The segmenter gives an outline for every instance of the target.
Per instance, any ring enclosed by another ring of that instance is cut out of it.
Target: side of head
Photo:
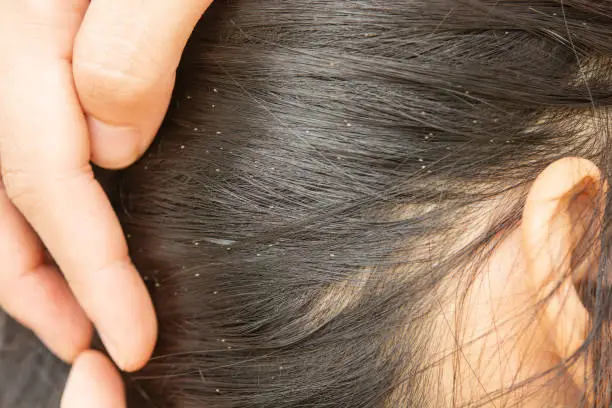
[[[582,0],[570,4],[541,0],[529,3],[474,1],[318,1],[242,0],[216,3],[200,24],[179,71],[177,89],[170,114],[148,155],[121,175],[119,209],[136,264],[149,284],[160,319],[160,343],[152,363],[129,380],[148,406],[205,407],[324,407],[443,406],[520,402],[522,406],[605,405],[609,373],[607,313],[608,193],[610,135],[612,4]]]

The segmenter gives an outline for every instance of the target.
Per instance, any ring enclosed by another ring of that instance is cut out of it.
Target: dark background
[[[52,356],[33,334],[0,311],[0,408],[59,408],[61,395],[68,372],[68,367]]]

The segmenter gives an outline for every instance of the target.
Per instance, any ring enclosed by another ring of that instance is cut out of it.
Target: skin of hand
[[[101,353],[94,351],[85,351],[78,356],[74,363],[66,385],[65,391],[62,397],[61,408],[125,408],[126,404],[124,396],[124,387],[120,376],[112,363]]]
[[[85,403],[78,389],[88,389],[102,401],[114,401],[108,392],[122,393],[119,375],[112,363],[102,355],[84,351],[90,346],[93,322],[110,355],[120,369],[128,371],[139,370],[151,356],[157,336],[157,323],[153,307],[145,286],[131,262],[120,225],[104,192],[93,176],[90,161],[107,168],[124,168],[140,157],[154,137],[168,106],[180,57],[193,28],[212,0],[95,0],[0,0],[0,191],[0,307],[37,334],[42,341],[63,360],[75,363],[62,406],[122,406],[109,402],[105,405]],[[60,269],[45,264],[45,248],[50,252]]]

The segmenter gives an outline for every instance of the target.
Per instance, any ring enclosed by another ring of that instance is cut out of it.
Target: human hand
[[[0,167],[3,184],[0,191],[0,306],[36,333],[47,346],[65,361],[71,362],[90,345],[93,322],[113,359],[122,370],[136,370],[143,366],[151,355],[157,334],[157,325],[152,305],[144,285],[130,261],[120,226],[104,193],[93,177],[90,160],[105,167],[118,168],[128,165],[139,157],[150,143],[166,110],[173,85],[175,69],[188,36],[211,0],[152,0],[146,3],[136,0],[99,0],[91,3],[86,0],[0,0]],[[45,247],[50,251],[66,279],[53,267],[45,264]],[[74,377],[90,371],[75,368]]]
[[[126,406],[124,387],[119,374],[114,366],[108,358],[99,352],[90,350],[80,354],[74,363],[65,388],[61,403],[61,408],[125,408]]]
[[[196,24],[212,0],[111,0],[98,0],[90,3],[74,44],[73,68],[76,87],[90,129],[92,161],[103,167],[110,168],[126,167],[142,155],[155,135],[166,112],[174,84],[176,70],[186,43]]]

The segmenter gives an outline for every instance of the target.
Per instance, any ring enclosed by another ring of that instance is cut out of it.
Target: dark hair
[[[177,88],[170,112],[153,147],[139,163],[119,175],[117,204],[134,260],[149,285],[160,319],[160,338],[155,357],[143,371],[127,378],[140,400],[135,406],[213,408],[439,406],[435,398],[439,386],[428,351],[433,331],[433,321],[450,283],[464,289],[474,278],[475,268],[465,268],[519,221],[527,187],[549,163],[566,155],[590,158],[610,177],[608,108],[612,105],[612,3],[604,0],[410,0],[237,0],[216,2],[196,30],[179,70]],[[608,295],[605,290],[610,214],[606,211],[598,286],[592,302],[592,333],[580,353],[597,356],[593,373],[586,373],[598,406],[609,402],[610,348]],[[477,406],[499,398],[502,389],[473,404]],[[490,228],[475,228],[493,214],[496,218]],[[475,229],[467,245],[460,244],[467,228]]]

